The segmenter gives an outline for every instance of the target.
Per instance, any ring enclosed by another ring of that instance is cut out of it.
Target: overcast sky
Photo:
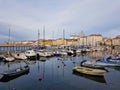
[[[94,34],[101,34],[105,37],[115,37],[116,35],[120,35],[120,0],[0,0],[0,42],[9,40],[8,39],[8,32],[10,28],[11,34],[11,40],[16,40],[14,41],[21,40],[36,40],[38,36],[37,37],[38,30],[39,28],[40,34],[40,38],[43,38],[43,27],[45,27],[45,37],[46,39],[57,38],[63,37],[63,28],[65,31],[65,36],[67,39],[71,35],[79,35],[81,31],[83,31],[85,35]]]

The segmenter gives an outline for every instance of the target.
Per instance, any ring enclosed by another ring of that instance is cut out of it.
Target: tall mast
[[[10,29],[9,27],[8,39],[8,52],[7,52],[9,56],[10,54],[9,50],[10,46],[9,48],[10,44]]]
[[[8,45],[10,41],[10,27],[9,29],[8,40]]]
[[[52,46],[53,44],[54,36],[54,32],[53,30],[52,36],[53,40],[52,38]]]
[[[43,39],[45,39],[45,26],[43,26]]]
[[[54,41],[54,32],[53,30],[52,37]]]
[[[65,43],[64,44],[65,35],[65,30],[63,28],[63,46]]]
[[[38,31],[38,48],[39,46],[40,35],[39,28]]]
[[[43,46],[45,46],[45,26],[43,26]]]
[[[8,40],[8,45],[9,47],[10,39],[10,27],[9,29]]]
[[[81,41],[81,45],[84,46],[84,34],[82,30],[80,33]]]

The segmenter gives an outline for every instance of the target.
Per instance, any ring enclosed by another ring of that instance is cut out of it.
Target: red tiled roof
[[[114,38],[116,39],[120,39],[120,35],[119,35]]]
[[[88,36],[103,36],[100,34],[91,34]]]

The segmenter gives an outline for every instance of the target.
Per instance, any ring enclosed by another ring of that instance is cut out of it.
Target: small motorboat
[[[114,62],[120,62],[120,59],[110,59],[107,61]]]
[[[22,67],[12,70],[5,71],[2,73],[0,74],[6,77],[9,77],[18,75],[23,73],[27,71],[29,71],[29,66],[27,65],[23,67]]]
[[[17,78],[21,76],[26,75],[29,73],[29,70],[25,72],[18,75],[13,76],[9,77],[7,77],[3,75],[2,76],[0,79],[0,82],[8,82]],[[1,76],[1,75],[0,74],[0,76]]]
[[[85,74],[95,76],[104,76],[105,75],[107,71],[106,70],[96,69],[85,67],[79,66],[75,66],[74,68],[73,66],[73,71],[74,71]]]
[[[118,58],[112,58],[112,60],[120,60],[120,57],[116,57]]]
[[[97,60],[96,63],[97,65],[102,66],[120,66],[120,62],[110,61],[106,59],[99,59],[101,60]]]
[[[81,63],[81,66],[93,68],[98,69],[104,69],[105,66],[104,65],[102,66],[103,65],[98,65],[96,61],[83,60]]]
[[[37,56],[37,55],[35,50],[27,50],[26,49],[25,54],[27,58],[27,59],[31,60],[35,60]]]
[[[105,59],[103,60],[114,62],[120,62],[120,57],[114,57],[110,56]]]

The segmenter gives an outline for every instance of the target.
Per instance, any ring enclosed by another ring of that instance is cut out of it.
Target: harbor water
[[[72,69],[74,66],[79,65],[80,65],[80,62],[84,59],[89,59],[94,60],[102,57],[103,55],[108,53],[98,52],[92,52],[84,56],[79,55],[72,57],[74,56],[65,56],[61,61],[60,57],[53,57],[47,58],[47,60],[46,61],[32,60],[27,62],[30,68],[29,72],[23,74],[15,77],[3,79],[4,80],[0,80],[0,90],[120,90],[120,67],[108,67],[104,68],[109,72],[106,73],[104,77],[99,77],[91,76],[73,72]],[[17,60],[14,62],[8,62],[6,63],[1,61],[0,64],[0,72],[7,70],[10,70],[14,68],[17,68],[25,64],[26,61],[22,60]],[[107,52],[110,53],[112,52]],[[64,65],[63,63],[64,61]]]

